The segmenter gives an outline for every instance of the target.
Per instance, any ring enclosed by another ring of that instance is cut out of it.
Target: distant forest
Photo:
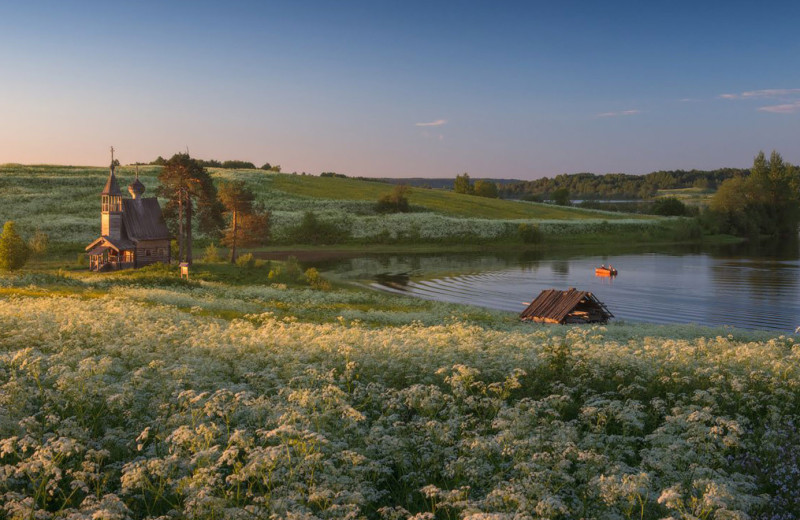
[[[269,171],[278,172],[282,171],[280,165],[271,165],[270,163],[266,163],[259,168],[252,162],[239,160],[232,160],[220,161],[212,159],[208,160],[197,159],[195,160],[201,167],[209,167],[229,169],[258,169]],[[154,165],[158,165],[162,166],[166,164],[167,160],[160,156],[149,164]]]
[[[658,171],[643,175],[632,175],[620,173],[612,173],[600,175],[589,173],[562,174],[552,178],[546,177],[530,181],[510,179],[473,178],[473,180],[487,180],[497,184],[499,197],[507,199],[552,200],[554,191],[564,188],[568,190],[570,199],[595,200],[617,199],[621,200],[644,199],[653,197],[659,189],[697,188],[715,190],[723,181],[736,176],[747,176],[750,170],[742,168],[722,168],[714,170],[689,170]],[[453,190],[455,178],[383,178],[369,180],[423,187]]]
[[[568,190],[570,198],[587,200],[600,199],[646,199],[654,196],[659,189],[701,188],[715,190],[723,181],[736,176],[745,176],[750,173],[748,169],[732,168],[723,168],[709,171],[698,170],[684,171],[686,170],[658,171],[643,175],[632,175],[617,173],[601,175],[589,173],[564,174],[551,178],[542,178],[536,180],[499,184],[499,194],[501,198],[538,200],[551,199],[554,191],[564,188]]]

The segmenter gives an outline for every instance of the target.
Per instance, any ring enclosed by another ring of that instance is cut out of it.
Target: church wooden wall
[[[153,240],[151,241],[138,241],[136,249],[136,266],[140,267],[158,262],[169,263],[170,259],[170,240]]]

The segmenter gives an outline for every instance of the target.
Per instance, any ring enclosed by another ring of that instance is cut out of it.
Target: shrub
[[[302,283],[306,281],[304,277],[302,269],[297,258],[293,256],[290,256],[280,265],[273,267],[270,271],[268,277],[271,282],[294,283]]]
[[[212,242],[210,245],[205,248],[204,253],[202,260],[205,263],[217,263],[221,262],[221,258],[219,254],[218,249]]]
[[[255,260],[252,253],[247,253],[239,256],[236,260],[236,265],[240,267],[247,268],[251,268],[255,267]]]
[[[321,221],[314,212],[308,211],[304,213],[300,224],[290,231],[290,239],[298,243],[305,243],[317,245],[322,244],[332,244],[340,242],[349,237],[349,231],[341,229],[333,223]]]
[[[312,267],[306,270],[305,273],[306,282],[313,288],[319,290],[327,291],[331,289],[331,284],[320,275],[317,269]]]
[[[81,267],[86,266],[87,262],[87,257],[85,253],[78,253],[76,259],[76,264]]]
[[[375,208],[376,212],[381,213],[405,213],[410,211],[410,205],[407,197],[411,190],[407,185],[396,185],[392,191],[392,192],[381,197],[378,201]]]
[[[568,189],[563,187],[559,188],[552,192],[551,196],[556,205],[563,206],[568,206],[571,204],[570,197],[570,193]]]
[[[654,200],[652,212],[657,215],[668,216],[683,216],[687,214],[687,209],[685,204],[675,197],[664,197]]]
[[[38,256],[43,255],[47,251],[49,244],[49,238],[48,234],[44,232],[39,229],[37,229],[33,236],[28,242],[28,246],[30,250],[33,255]]]
[[[30,249],[20,235],[16,231],[14,221],[7,221],[4,225],[2,233],[0,236],[0,269],[5,270],[15,270],[21,268],[27,261],[30,254]]]

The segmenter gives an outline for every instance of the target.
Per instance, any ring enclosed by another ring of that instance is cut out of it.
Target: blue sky
[[[531,178],[583,171],[645,173],[655,170],[748,166],[758,151],[777,149],[789,162],[800,163],[800,30],[800,3],[688,2],[364,2],[133,2],[0,2],[0,162],[104,165],[112,143],[123,163],[148,160],[187,149],[196,157],[278,163],[287,171],[335,171],[351,175],[451,177],[467,170],[472,176]]]

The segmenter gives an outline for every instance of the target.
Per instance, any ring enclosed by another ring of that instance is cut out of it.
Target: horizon
[[[610,6],[590,2],[493,4],[475,1],[457,4],[411,2],[395,5],[357,1],[340,4],[235,1],[224,5],[212,2],[163,5],[152,1],[120,6],[85,0],[68,4],[46,1],[0,7],[0,65],[11,74],[0,86],[1,140],[0,163],[107,166],[109,145],[114,145],[122,163],[147,162],[188,148],[194,158],[280,164],[283,172],[337,172],[353,177],[450,178],[467,171],[473,178],[535,179],[568,173],[621,173],[640,175],[658,171],[750,167],[757,152],[777,150],[789,163],[800,163],[795,137],[800,134],[800,73],[795,66],[800,45],[793,26],[800,5],[775,1],[756,9],[740,1],[720,6],[683,2],[655,6],[623,1]]]

